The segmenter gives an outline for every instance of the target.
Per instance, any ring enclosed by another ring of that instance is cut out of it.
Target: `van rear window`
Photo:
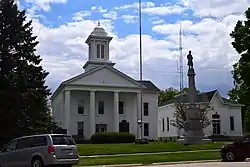
[[[75,141],[74,140],[71,136],[61,135],[54,135],[52,136],[53,144],[54,145],[76,145]]]

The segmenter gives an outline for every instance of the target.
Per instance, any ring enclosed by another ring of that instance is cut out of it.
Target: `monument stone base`
[[[212,140],[207,138],[205,135],[202,139],[198,140],[197,140],[196,136],[195,139],[191,140],[186,140],[184,139],[186,138],[182,137],[175,142],[179,144],[189,145],[193,144],[208,143],[212,143]]]
[[[204,134],[200,118],[200,110],[197,106],[196,104],[190,104],[186,109],[187,119],[184,124],[184,127],[185,133],[184,137],[178,140],[177,139],[177,143],[185,144],[189,145],[190,144],[196,144],[201,143],[212,142],[212,140],[208,139]]]
[[[207,136],[203,134],[203,131],[188,131],[190,132],[186,132],[184,136],[182,136],[179,140],[178,138],[177,143],[186,145],[193,144],[206,143],[210,143],[213,141],[207,137]]]

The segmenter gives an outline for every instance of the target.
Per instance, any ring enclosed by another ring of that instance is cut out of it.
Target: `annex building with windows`
[[[204,107],[209,106],[210,110],[207,113],[207,117],[210,123],[211,124],[204,129],[204,135],[209,137],[231,139],[236,139],[243,136],[242,126],[242,122],[241,109],[243,105],[233,102],[221,96],[217,90],[207,92],[199,93],[197,96],[197,102],[201,108]],[[171,121],[175,119],[174,115],[176,111],[176,99],[182,104],[188,104],[188,93],[184,93],[176,96],[175,98],[171,99],[163,104],[158,108],[158,130],[157,134],[159,138],[175,139],[184,135],[184,130],[178,128],[171,125]]]

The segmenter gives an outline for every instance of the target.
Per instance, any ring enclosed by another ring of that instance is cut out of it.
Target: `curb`
[[[179,151],[167,152],[163,152],[147,153],[140,153],[124,154],[118,154],[102,155],[96,155],[84,156],[80,156],[80,158],[90,158],[105,157],[111,157],[126,156],[141,155],[152,155],[167,154],[171,154],[186,153],[201,152],[210,152],[219,151],[219,149],[215,149],[211,150],[200,150],[184,151]]]
[[[199,161],[188,161],[172,162],[163,162],[148,164],[123,164],[109,165],[105,165],[89,166],[85,166],[88,167],[126,167],[141,166],[150,166],[163,165],[167,165],[182,164],[200,163],[216,162],[221,162],[221,160],[201,160]],[[78,166],[81,167],[85,167],[83,166]]]
[[[217,162],[221,162],[221,159],[217,159],[219,160],[207,160],[193,161],[188,161],[174,162],[170,162],[156,163],[151,164],[153,165],[168,165],[181,164],[185,164],[198,163],[202,163]]]
[[[222,160],[220,159],[216,159],[218,160],[208,160],[192,161],[187,161],[171,162],[163,162],[148,164],[123,164],[109,165],[105,165],[89,166],[85,166],[88,167],[127,167],[142,166],[151,166],[164,165],[168,165],[183,164],[191,164],[196,163],[194,164],[201,163],[217,162],[222,162]],[[250,162],[250,159],[246,159],[245,163],[246,162]],[[81,167],[85,167],[83,166],[78,166]]]

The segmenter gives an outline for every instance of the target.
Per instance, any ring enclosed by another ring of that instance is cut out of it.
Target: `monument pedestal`
[[[200,108],[195,104],[191,104],[187,107],[186,112],[187,120],[185,123],[184,127],[185,133],[184,137],[178,140],[177,139],[177,143],[184,144],[195,144],[208,142],[212,142],[211,140],[204,136],[202,125],[200,118]]]

